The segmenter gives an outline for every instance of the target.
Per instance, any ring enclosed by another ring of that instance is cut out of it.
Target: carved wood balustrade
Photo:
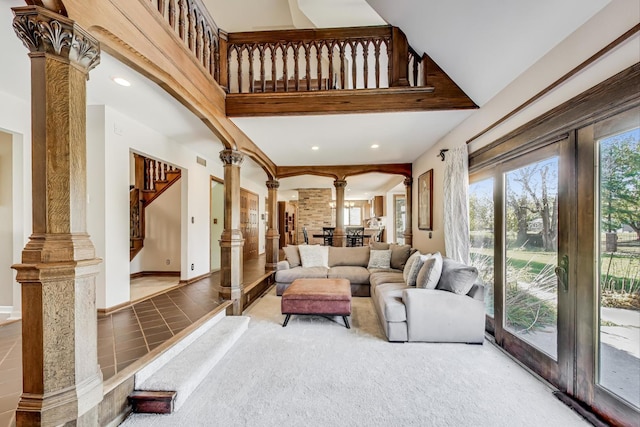
[[[418,80],[421,58],[407,43],[406,37],[398,28],[388,26],[319,29],[266,31],[227,34],[227,76],[221,75],[220,85],[228,88],[230,93],[253,93],[353,89],[384,88],[399,86],[419,86]]]
[[[168,24],[176,33],[198,60],[199,62],[214,79],[219,83],[220,65],[220,31],[201,0],[149,0]]]

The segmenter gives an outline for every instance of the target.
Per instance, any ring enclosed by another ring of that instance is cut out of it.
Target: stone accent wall
[[[302,230],[303,226],[308,230],[315,230],[316,232],[326,226],[335,226],[332,214],[332,210],[329,204],[332,200],[332,189],[328,188],[308,188],[298,190],[298,222],[297,226],[298,238],[298,242],[303,243],[304,241]],[[309,237],[312,240],[311,234]]]

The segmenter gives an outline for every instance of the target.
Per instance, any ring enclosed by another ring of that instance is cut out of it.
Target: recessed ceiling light
[[[378,144],[375,144],[371,145],[372,150],[373,149],[375,149],[379,148],[379,145]]]
[[[311,149],[315,151],[319,150],[319,147],[317,146],[312,146]]]
[[[112,79],[115,83],[122,86],[127,87],[131,86],[131,83],[127,80],[121,77],[114,76]]]

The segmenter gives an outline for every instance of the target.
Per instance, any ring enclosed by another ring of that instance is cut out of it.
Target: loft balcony
[[[166,26],[179,37],[201,66],[225,92],[225,113],[227,117],[375,112],[474,109],[478,107],[426,53],[419,53],[410,47],[405,36],[399,28],[390,26],[289,30],[228,33],[220,30],[200,0],[151,0],[152,12],[157,12]]]

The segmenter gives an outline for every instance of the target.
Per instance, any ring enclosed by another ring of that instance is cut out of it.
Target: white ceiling
[[[326,0],[204,0],[220,28],[229,31],[249,31],[262,29],[328,26],[379,24],[383,19],[403,29],[415,50],[427,52],[458,84],[481,107],[542,56],[609,2],[609,0],[541,0],[534,2],[512,2],[501,0],[459,0],[451,3],[438,0],[366,0]],[[282,117],[238,118],[232,119],[278,165],[354,164],[412,162],[439,140],[471,115],[473,111],[449,111]],[[187,145],[204,157],[215,158],[222,145],[203,123],[156,85],[104,53],[101,64],[92,72],[88,87],[88,103],[105,104]],[[10,6],[24,6],[24,0],[5,0],[0,7],[0,51],[7,60],[0,67],[0,90],[29,102],[29,64],[25,49],[12,31]],[[368,197],[399,182],[399,177],[369,175],[349,178],[347,197],[351,199]],[[331,180],[311,177],[282,180],[279,193],[288,199],[295,188],[316,187],[333,188]],[[243,166],[243,175],[259,182],[267,178],[256,165],[247,160]],[[132,87],[126,89],[116,86],[109,78],[114,75],[123,75],[133,82]],[[381,145],[377,150],[369,148],[374,143]],[[319,146],[318,152],[310,150],[313,145]]]

